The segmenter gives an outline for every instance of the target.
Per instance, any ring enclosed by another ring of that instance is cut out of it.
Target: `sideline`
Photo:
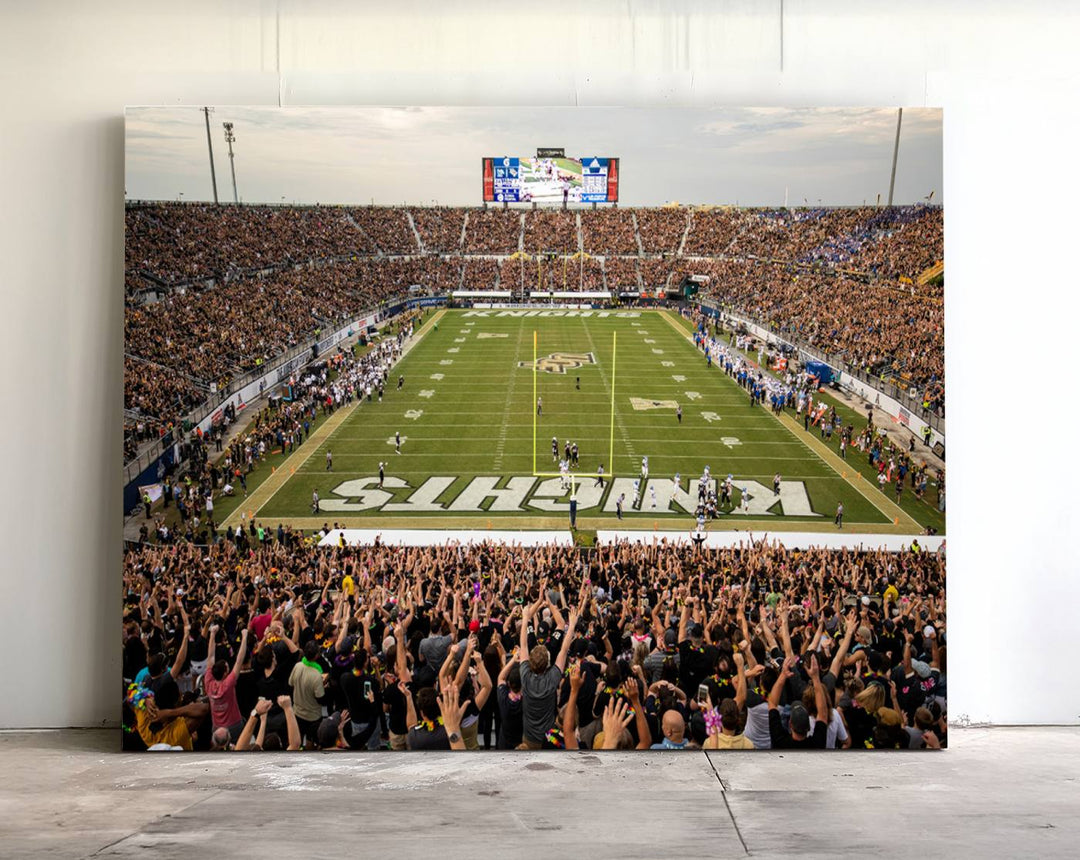
[[[798,423],[785,411],[778,416],[766,407],[767,412],[833,471],[871,503],[896,528],[913,528],[916,536],[926,531],[913,517],[886,497],[881,491],[874,492],[858,470],[853,467],[848,472],[848,464],[824,444],[819,442],[813,435],[801,432]],[[693,339],[680,324],[671,318],[670,312],[665,310],[660,312],[666,321],[693,345]]]
[[[274,519],[297,529],[317,531],[325,525],[340,528],[382,531],[397,529],[423,529],[437,531],[455,529],[494,532],[501,530],[527,531],[560,529],[568,526],[568,512],[555,515],[539,512],[535,514],[477,513],[451,515],[436,511],[429,514],[418,514],[353,516],[322,512],[319,516],[283,517]],[[838,530],[832,520],[824,517],[815,520],[751,519],[747,517],[728,515],[708,523],[707,533],[726,532],[742,534],[755,534],[788,532],[849,535],[880,534],[900,534],[892,523],[845,522],[844,530]],[[648,529],[649,518],[620,521],[615,515],[591,516],[579,514],[577,520],[578,531],[592,531],[604,529],[636,528],[643,532],[660,534],[665,531],[678,530],[680,522],[686,524],[686,534],[697,522],[688,514],[658,515],[651,521],[655,528]]]
[[[363,401],[358,398],[353,404],[341,408],[323,422],[293,454],[289,457],[249,495],[218,527],[218,531],[232,528],[241,523],[246,523],[257,518],[262,508],[266,506],[295,473],[311,458],[325,440],[329,439],[337,429],[350,417]],[[402,361],[427,332],[445,313],[445,309],[440,309],[419,329],[403,350],[401,356],[395,364]]]

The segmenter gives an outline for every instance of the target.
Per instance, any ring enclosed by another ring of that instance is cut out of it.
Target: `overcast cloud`
[[[210,117],[219,200],[232,201],[232,188],[222,122],[234,122],[236,174],[240,197],[246,203],[341,203],[478,205],[481,201],[481,157],[534,154],[538,146],[563,147],[568,156],[620,156],[620,203],[624,205],[697,204],[783,205],[786,194],[790,205],[857,205],[887,198],[897,110],[861,108],[792,109],[774,108],[677,109],[651,108],[452,108],[444,107],[320,108],[217,107]],[[128,108],[126,128],[126,190],[128,200],[212,200],[205,122],[200,109],[189,107]],[[894,203],[916,203],[934,192],[933,202],[942,202],[942,112],[938,109],[904,109]]]

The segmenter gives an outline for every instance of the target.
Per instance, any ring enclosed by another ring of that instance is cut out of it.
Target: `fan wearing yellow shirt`
[[[346,574],[342,581],[342,591],[347,597],[351,597],[355,590],[355,582],[351,575]]]

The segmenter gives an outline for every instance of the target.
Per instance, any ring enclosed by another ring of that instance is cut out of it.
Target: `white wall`
[[[1072,3],[785,1],[782,68],[779,2],[552,2],[533,7],[458,0],[454,3],[313,1],[182,3],[3,0],[0,6],[0,316],[5,418],[0,422],[0,508],[5,553],[0,565],[1,726],[99,725],[118,719],[124,104],[831,104],[945,106],[950,511],[950,715],[994,722],[1077,722],[1080,686],[1060,682],[1071,676],[1073,609],[1080,597],[1074,549],[1064,539],[1080,526],[1065,444],[1049,442],[1045,432],[1077,418],[1076,404],[1058,406],[1041,399],[1047,384],[1027,381],[1027,361],[1044,363],[1032,379],[1052,379],[1072,366],[1071,316],[1063,311],[1075,280],[1075,221],[1067,210],[1078,200],[1075,59],[1080,29]],[[546,22],[573,14],[577,26],[531,59],[504,32],[542,14]],[[993,451],[1010,446],[1003,469]],[[1036,348],[1021,343],[1020,332],[1032,332]],[[42,341],[43,322],[56,334]]]

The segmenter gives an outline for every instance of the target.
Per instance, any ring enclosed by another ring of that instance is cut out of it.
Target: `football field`
[[[288,522],[305,530],[327,523],[366,528],[548,528],[566,526],[571,493],[564,488],[551,447],[555,437],[560,460],[567,442],[578,444],[579,460],[572,491],[577,502],[579,529],[611,528],[617,524],[617,500],[623,497],[623,528],[692,528],[698,479],[707,465],[715,481],[734,475],[733,503],[707,525],[711,530],[798,531],[831,530],[838,502],[845,507],[844,528],[853,532],[920,532],[920,525],[849,463],[788,415],[776,416],[765,406],[751,406],[748,394],[692,346],[689,323],[668,311],[470,310],[440,311],[429,317],[392,373],[383,401],[364,402],[338,410],[228,517],[225,525],[236,525],[243,511],[267,523]],[[634,480],[641,477],[642,457],[648,457],[648,475],[634,504]],[[333,451],[333,472],[326,469],[326,450]],[[776,472],[782,477],[779,494],[772,487]],[[311,511],[315,491],[320,498],[318,513]],[[379,487],[379,463],[385,464],[383,487]],[[406,377],[403,390],[396,390],[398,375]],[[603,466],[603,484],[594,477]]]

